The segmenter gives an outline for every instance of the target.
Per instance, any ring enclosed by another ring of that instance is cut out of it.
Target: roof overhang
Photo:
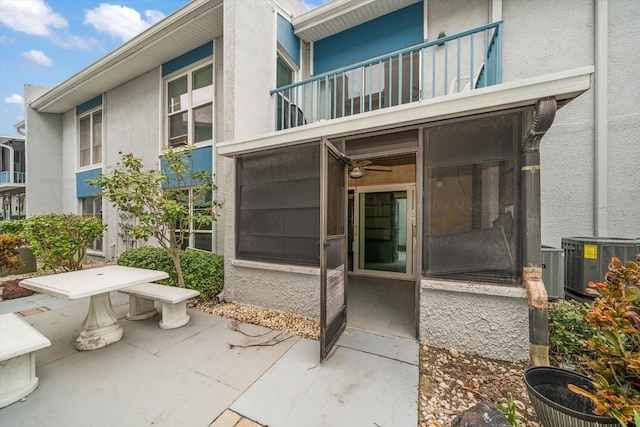
[[[485,113],[527,107],[533,107],[538,99],[554,96],[560,105],[573,99],[589,89],[591,85],[591,77],[594,72],[593,65],[561,72],[478,89],[468,92],[449,95],[338,119],[310,124],[272,133],[249,139],[224,142],[217,145],[217,153],[224,156],[233,156],[253,152],[319,141],[321,137],[336,138],[351,136],[363,133],[398,128]]]
[[[0,144],[4,144],[4,145],[12,143],[24,143],[25,141],[25,137],[23,136],[12,136],[0,135]]]
[[[295,34],[307,42],[319,40],[343,31],[418,2],[422,0],[334,0],[292,18]]]
[[[51,113],[63,113],[98,95],[117,87],[155,68],[168,61],[223,35],[223,0],[192,0],[180,9],[65,81],[45,93],[30,103],[31,107],[40,112]]]

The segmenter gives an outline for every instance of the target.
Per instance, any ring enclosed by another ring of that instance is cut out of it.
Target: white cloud
[[[68,22],[59,14],[53,11],[53,9],[42,0],[4,0],[0,2],[0,22],[13,30],[32,35],[43,36],[51,35],[52,29],[63,29],[68,27]]]
[[[0,35],[0,44],[13,44],[15,43],[15,39],[12,39],[4,35]]]
[[[85,12],[85,18],[84,23],[92,25],[97,31],[106,33],[125,42],[143,31],[151,25],[163,18],[165,15],[158,11],[148,10],[145,12],[146,20],[142,18],[139,12],[134,9],[125,6],[102,3],[96,8]]]
[[[15,93],[8,97],[5,97],[4,102],[8,104],[14,104],[18,105],[22,108],[24,109],[24,98],[20,95]]]
[[[21,55],[31,61],[44,66],[49,67],[53,65],[53,60],[45,55],[42,51],[33,49],[28,51],[20,53]]]
[[[146,18],[147,16],[147,21],[152,25],[156,23],[165,18],[165,16],[162,12],[155,10],[149,10],[145,11],[145,13]]]
[[[53,43],[63,48],[70,49],[87,50],[91,49],[98,44],[98,41],[92,38],[75,36],[68,34],[52,35],[50,39]]]

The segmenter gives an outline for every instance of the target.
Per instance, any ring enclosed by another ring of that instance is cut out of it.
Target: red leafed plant
[[[3,267],[8,271],[12,271],[23,265],[23,261],[18,256],[18,249],[24,244],[24,240],[22,238],[10,235],[0,234],[0,268]]]
[[[571,390],[587,397],[595,404],[594,414],[613,416],[624,426],[633,421],[634,411],[640,412],[640,276],[639,272],[640,254],[637,254],[637,262],[628,261],[623,264],[618,258],[614,257],[609,265],[609,270],[603,282],[590,282],[588,292],[597,296],[591,309],[585,316],[585,320],[598,331],[587,343],[597,357],[587,364],[594,380],[595,392],[591,393],[569,384]]]

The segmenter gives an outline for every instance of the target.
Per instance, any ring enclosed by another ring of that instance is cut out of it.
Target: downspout
[[[533,366],[549,366],[548,313],[548,299],[542,278],[541,229],[540,178],[540,157],[539,148],[541,139],[548,130],[553,122],[557,107],[556,101],[553,97],[538,100],[535,105],[533,122],[521,145],[521,175],[523,226],[523,278],[528,299],[529,311],[529,328],[530,360]]]
[[[608,58],[608,38],[607,34],[608,28],[608,0],[596,0],[595,13],[595,74],[594,78],[595,94],[595,115],[594,119],[595,135],[595,159],[594,178],[595,182],[594,195],[595,200],[594,225],[596,237],[607,237],[607,209],[608,205],[607,194],[608,178],[607,180],[608,132],[607,124],[608,118]]]

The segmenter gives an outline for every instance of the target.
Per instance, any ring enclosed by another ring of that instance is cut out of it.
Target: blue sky
[[[186,4],[187,0],[0,0],[0,135],[17,136],[14,125],[24,119],[24,85],[29,84],[50,87],[57,85],[113,50],[134,36]],[[309,9],[326,2],[328,0],[302,0]],[[266,1],[262,0],[234,0],[239,1]]]

